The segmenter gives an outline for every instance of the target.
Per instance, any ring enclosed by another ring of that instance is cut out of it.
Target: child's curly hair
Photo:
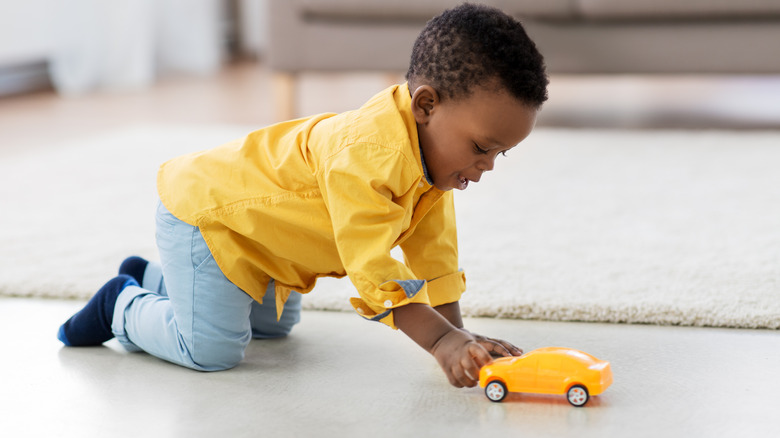
[[[406,77],[412,87],[425,82],[436,89],[442,99],[468,97],[476,85],[486,85],[496,78],[508,92],[519,100],[538,108],[547,100],[547,86],[549,82],[545,70],[544,60],[533,41],[529,38],[520,22],[498,9],[481,5],[467,3],[445,11],[428,22],[414,44],[409,68]]]

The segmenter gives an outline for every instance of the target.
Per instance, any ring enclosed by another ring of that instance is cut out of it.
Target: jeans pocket
[[[198,227],[192,227],[191,242],[191,256],[192,266],[195,271],[197,271],[206,263],[213,259],[211,252],[206,243]]]

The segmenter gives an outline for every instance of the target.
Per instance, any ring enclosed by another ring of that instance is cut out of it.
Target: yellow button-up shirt
[[[343,277],[347,274],[361,296],[350,300],[357,313],[395,328],[391,309],[411,303],[423,303],[435,306],[457,301],[465,289],[465,277],[458,267],[456,230],[452,192],[444,192],[431,186],[426,177],[407,84],[384,89],[358,110],[339,114],[323,114],[273,125],[213,149],[180,157],[163,164],[157,178],[160,199],[171,213],[184,222],[198,227],[214,258],[227,278],[260,303],[270,280],[275,279],[277,315],[292,290],[308,294],[321,276]],[[400,245],[404,254],[403,264],[390,255],[391,248]]]

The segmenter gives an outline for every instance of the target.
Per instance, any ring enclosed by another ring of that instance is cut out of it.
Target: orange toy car
[[[534,350],[521,356],[499,358],[481,368],[479,378],[479,385],[485,388],[485,394],[491,401],[500,402],[505,398],[508,392],[519,392],[545,394],[565,394],[568,400],[573,406],[580,407],[586,404],[591,396],[599,395],[612,383],[613,377],[609,362],[601,360],[581,351],[559,347],[548,347]]]

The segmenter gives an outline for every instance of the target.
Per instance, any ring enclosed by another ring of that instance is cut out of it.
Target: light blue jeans
[[[157,243],[161,264],[151,263],[147,266],[141,287],[129,286],[118,296],[112,323],[112,331],[121,344],[129,351],[143,351],[160,358],[190,368],[203,371],[214,371],[232,368],[243,359],[245,350],[252,338],[271,338],[285,336],[300,319],[301,294],[293,292],[285,304],[281,319],[277,321],[273,280],[269,285],[261,305],[227,279],[217,265],[198,228],[180,221],[159,202],[157,212]]]

